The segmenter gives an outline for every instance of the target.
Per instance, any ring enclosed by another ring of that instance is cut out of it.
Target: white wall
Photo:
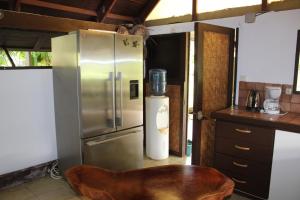
[[[295,10],[276,12],[271,12],[260,15],[256,18],[256,22],[249,24],[244,22],[244,16],[228,18],[202,21],[207,23],[234,28],[239,28],[239,45],[237,81],[244,80],[244,81],[263,82],[287,84],[293,84],[293,79],[297,34],[297,30],[300,29],[300,9]],[[188,32],[194,30],[194,25],[191,23],[182,23],[182,24],[159,26],[149,28],[151,35],[172,33],[177,32]]]
[[[246,81],[263,82],[289,84],[293,84],[293,77],[295,61],[295,56],[297,36],[297,30],[300,29],[300,10],[291,10],[293,11],[275,12],[267,13],[257,17],[256,23],[250,24],[241,24],[240,29],[239,51],[238,62],[238,81],[242,76],[246,76]]]
[[[52,77],[52,69],[37,69],[27,70],[0,70],[0,175],[32,166],[53,160],[57,158],[55,128],[54,107]]]

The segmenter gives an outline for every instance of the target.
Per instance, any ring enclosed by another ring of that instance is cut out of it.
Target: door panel
[[[94,31],[80,31],[80,54],[79,63],[80,67],[81,89],[82,123],[83,137],[88,137],[106,133],[116,130],[114,120],[115,120],[114,95],[114,52],[114,34],[102,33]]]
[[[84,150],[83,154],[84,158],[84,164],[88,164],[98,166],[106,169],[115,170],[126,170],[139,168],[143,168],[143,132],[142,127],[118,132],[105,135],[84,141]]]
[[[215,122],[210,117],[211,112],[225,108],[230,106],[232,89],[233,67],[233,57],[234,29],[199,23],[195,23],[195,71],[194,112],[202,111],[204,118],[197,120],[195,118],[193,125],[193,149],[192,164],[200,164],[206,166],[212,166],[214,150],[215,131]]]
[[[116,34],[115,39],[116,78],[116,121],[117,129],[120,130],[143,125],[143,41],[141,36],[120,35]]]

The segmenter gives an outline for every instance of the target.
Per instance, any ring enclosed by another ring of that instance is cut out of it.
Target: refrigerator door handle
[[[112,102],[111,100],[110,104],[111,102],[111,109],[108,110],[112,113],[107,116],[111,116],[107,118],[108,122],[108,124],[109,124],[111,128],[115,128],[116,126],[115,127],[116,122],[115,124],[116,119],[115,108],[115,85],[114,76],[114,72],[109,72],[109,82],[111,82],[111,89],[109,89],[111,93]]]
[[[122,118],[123,114],[123,91],[122,76],[122,72],[117,72],[117,77],[116,79],[119,83],[119,95],[118,99],[119,101],[118,105],[119,103],[118,111],[117,111],[118,113],[116,118],[116,122],[117,126],[121,126],[122,128],[123,124],[123,116]]]
[[[88,146],[92,146],[97,145],[108,142],[113,141],[118,139],[123,138],[130,135],[131,134],[137,134],[141,132],[139,131],[131,131],[133,132],[129,132],[121,136],[114,137],[107,139],[99,139],[91,141],[89,141],[85,144]]]

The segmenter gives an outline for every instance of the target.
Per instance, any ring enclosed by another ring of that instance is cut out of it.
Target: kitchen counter
[[[244,108],[238,107],[234,107],[236,108],[228,108],[223,110],[217,111],[212,113],[212,118],[218,119],[226,121],[239,122],[248,124],[261,126],[268,127],[280,130],[289,131],[300,133],[300,114],[298,113],[294,113],[290,112],[286,114],[280,115],[272,115],[258,112],[254,112],[248,111]]]

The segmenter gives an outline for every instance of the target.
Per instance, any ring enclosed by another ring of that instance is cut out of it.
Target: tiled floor
[[[191,157],[182,157],[184,158],[173,156],[169,156],[169,158],[164,160],[159,161],[153,160],[145,156],[144,159],[144,167],[150,167],[163,165],[174,164],[187,164],[187,165],[191,164]]]
[[[72,190],[67,183],[63,180],[54,180],[48,177],[46,177],[27,183],[2,191],[0,191],[0,199],[3,200],[81,200]]]
[[[79,196],[74,193],[67,183],[63,180],[54,180],[48,177],[44,177],[34,181],[27,183],[8,189],[0,191],[0,200],[83,200]],[[180,158],[171,156],[167,159],[162,161],[155,161],[148,158],[144,158],[144,167],[149,167],[168,164],[190,164],[190,158]],[[248,200],[248,199],[241,197],[237,195],[233,195],[230,200]]]

